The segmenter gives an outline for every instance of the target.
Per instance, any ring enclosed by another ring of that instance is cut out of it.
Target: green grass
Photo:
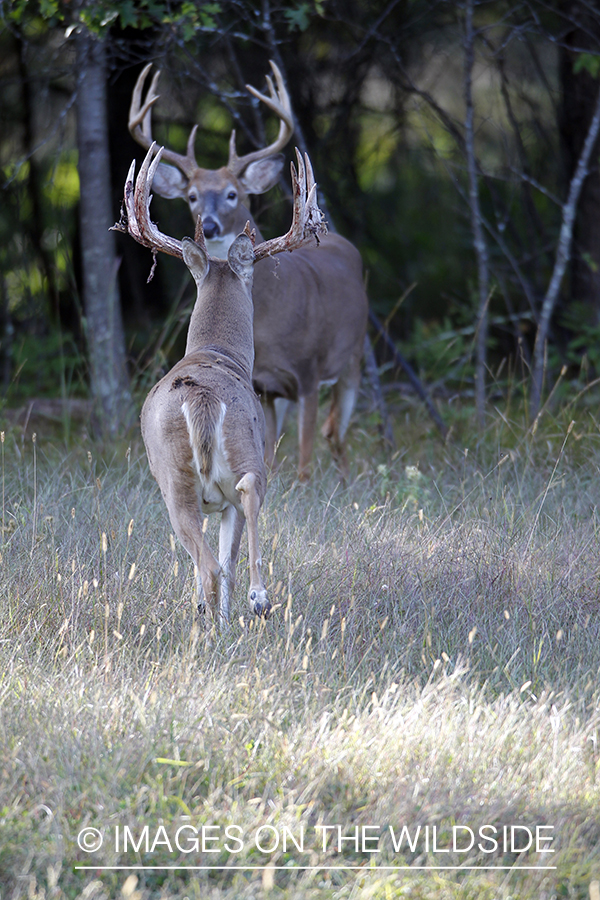
[[[138,441],[104,452],[93,444],[69,451],[40,432],[34,442],[8,430],[1,446],[2,528],[0,622],[0,898],[300,898],[588,898],[596,899],[600,871],[599,766],[600,433],[590,407],[547,414],[531,435],[508,407],[490,414],[485,434],[474,435],[466,410],[457,410],[451,440],[443,444],[419,410],[406,407],[395,420],[399,451],[390,458],[382,452],[364,415],[352,435],[352,479],[342,487],[321,448],[312,483],[302,487],[293,480],[294,442],[285,439],[281,449],[290,456],[272,479],[261,519],[262,560],[276,613],[266,624],[249,618],[246,606],[247,562],[243,545],[232,626],[227,635],[209,637],[194,608],[192,563],[171,534],[166,512]],[[501,845],[504,826],[551,826],[553,853],[516,853]],[[87,826],[100,830],[104,846],[87,854],[76,839]],[[470,828],[477,838],[469,852],[439,852],[451,846],[454,825],[461,848]],[[392,846],[403,826],[422,835],[413,848]],[[485,825],[497,828],[498,851],[482,841]],[[192,873],[164,866],[224,866]],[[463,872],[414,866],[476,866]],[[355,832],[375,840],[354,848]],[[101,866],[163,867],[100,871]],[[210,523],[209,540],[216,544],[216,523]]]

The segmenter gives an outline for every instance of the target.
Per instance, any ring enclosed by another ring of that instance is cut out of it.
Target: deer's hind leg
[[[249,603],[253,613],[259,616],[268,617],[271,607],[261,573],[261,562],[258,532],[258,518],[262,502],[257,487],[255,473],[246,473],[236,485],[236,489],[241,495],[241,502],[248,530],[248,539],[250,578],[250,586],[248,594]]]
[[[220,566],[209,546],[203,528],[204,519],[195,490],[183,479],[171,480],[166,489],[161,488],[173,529],[177,537],[192,559],[197,569],[197,585],[199,608],[206,604],[216,622],[218,620],[220,601]]]

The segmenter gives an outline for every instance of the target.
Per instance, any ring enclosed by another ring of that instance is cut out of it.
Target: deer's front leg
[[[241,501],[248,529],[249,564],[250,570],[250,586],[248,596],[251,609],[256,615],[267,617],[271,609],[266,590],[260,572],[261,563],[258,533],[258,518],[261,505],[261,501],[256,485],[256,475],[252,473],[246,473],[235,487],[241,494]]]

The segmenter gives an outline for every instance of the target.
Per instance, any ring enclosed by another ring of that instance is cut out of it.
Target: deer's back
[[[187,355],[162,378],[147,397],[141,412],[142,433],[152,473],[165,494],[165,483],[173,472],[188,486],[191,496],[199,495],[205,512],[219,511],[228,503],[239,506],[239,497],[234,487],[244,474],[252,471],[257,477],[257,485],[262,502],[266,488],[266,474],[264,464],[265,423],[263,410],[251,384],[235,364],[228,366],[215,364],[215,352],[196,351]]]
[[[253,379],[258,389],[295,399],[314,390],[320,381],[336,380],[351,354],[361,352],[367,322],[368,302],[363,282],[361,257],[355,247],[339,235],[327,235],[320,243],[295,250],[293,254],[281,254],[276,260],[266,259],[255,265],[253,294],[255,359]]]

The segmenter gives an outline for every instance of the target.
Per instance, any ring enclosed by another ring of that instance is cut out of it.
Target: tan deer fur
[[[250,577],[249,602],[252,612],[265,617],[271,609],[260,569],[258,518],[267,485],[264,455],[265,425],[263,410],[251,382],[254,358],[252,282],[255,262],[263,257],[294,248],[325,230],[316,201],[316,188],[308,159],[305,165],[298,153],[298,177],[292,166],[294,206],[293,223],[287,235],[255,246],[248,229],[233,239],[225,261],[208,257],[200,222],[195,241],[188,237],[180,242],[161,234],[149,218],[150,188],[162,150],[151,163],[155,148],[151,145],[133,189],[134,162],[125,185],[126,215],[115,228],[129,233],[144,246],[182,257],[193,276],[198,293],[190,321],[184,357],[151,389],[141,411],[141,426],[150,468],[159,485],[173,529],[198,569],[198,591],[219,625],[228,623],[242,530],[247,522]],[[209,548],[205,535],[205,515],[221,512],[218,561]]]
[[[363,283],[362,262],[357,249],[338,234],[325,235],[318,248],[313,245],[301,248],[294,254],[259,262],[255,268],[253,289],[255,358],[252,382],[262,397],[266,419],[266,460],[271,465],[281,428],[283,401],[298,401],[300,408],[299,431],[299,477],[305,481],[309,476],[317,417],[319,385],[333,384],[332,403],[323,431],[343,475],[348,470],[344,441],[360,383],[360,365],[367,322],[368,303]],[[280,117],[280,129],[275,143],[239,158],[235,151],[235,131],[231,135],[228,165],[214,171],[199,167],[194,156],[195,127],[190,136],[186,156],[166,150],[164,157],[171,165],[159,165],[153,187],[159,195],[169,198],[181,197],[188,202],[194,220],[201,217],[210,254],[224,258],[231,243],[249,219],[259,241],[263,239],[247,208],[249,195],[263,193],[277,182],[284,160],[277,152],[287,143],[294,129],[289,99],[277,67],[271,63],[276,85],[268,78],[269,96],[247,86],[250,91]],[[146,148],[151,144],[151,110],[157,99],[156,87],[159,71],[155,75],[143,104],[141,100],[149,65],[141,74],[132,97],[129,129],[136,140]]]

